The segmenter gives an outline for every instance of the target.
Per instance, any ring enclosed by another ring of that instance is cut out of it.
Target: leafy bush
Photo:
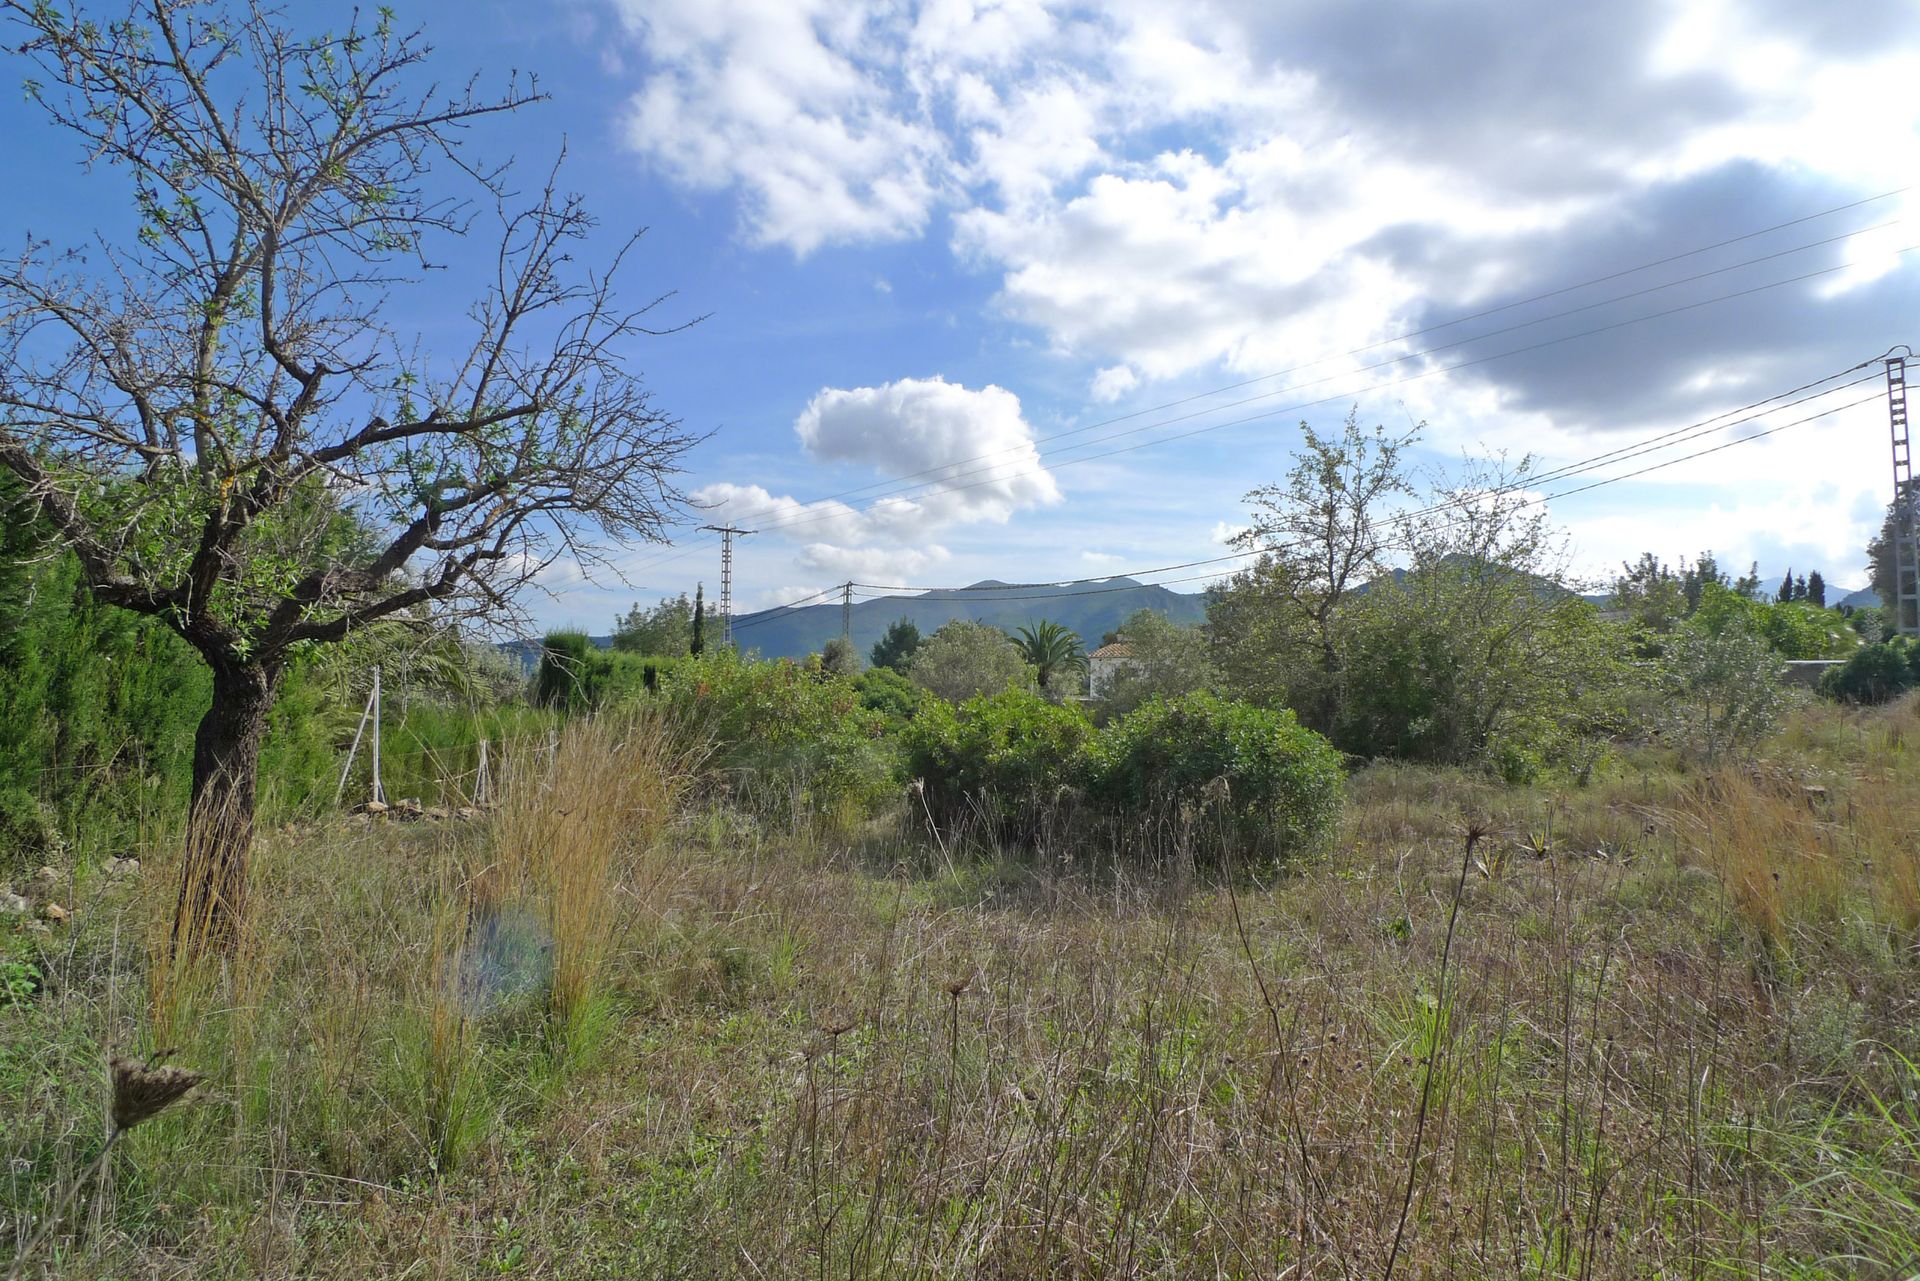
[[[948,826],[975,812],[988,818],[1000,838],[1022,841],[1036,835],[1043,812],[1058,799],[1062,790],[1080,783],[1093,730],[1086,717],[1075,708],[1054,704],[1028,689],[1008,689],[997,694],[972,697],[957,707],[931,698],[904,732],[905,767],[924,787],[925,804],[937,823]]]
[[[792,804],[836,821],[862,814],[893,793],[893,754],[885,736],[885,718],[862,705],[860,691],[852,680],[811,673],[792,661],[751,661],[725,649],[678,662],[660,680],[660,695],[712,744],[712,763],[732,773],[747,804],[764,809]]]
[[[582,632],[555,632],[543,638],[541,659],[533,680],[533,700],[539,705],[571,713],[616,706],[658,689],[663,678],[687,658],[601,649]]]
[[[905,669],[912,680],[939,698],[955,704],[978,695],[992,695],[1011,688],[1034,689],[1036,676],[1009,635],[988,624],[959,619],[944,625],[914,652]]]
[[[1689,623],[1717,635],[1738,626],[1763,639],[1781,658],[1795,660],[1847,657],[1860,646],[1861,639],[1845,615],[1804,602],[1766,602],[1744,596],[1713,583],[1703,590],[1702,603]]]
[[[905,676],[887,667],[875,667],[863,672],[853,680],[862,706],[883,716],[891,728],[898,728],[914,717],[924,701],[923,691]]]
[[[1843,664],[1824,673],[1819,686],[1820,693],[1838,701],[1859,704],[1885,703],[1920,682],[1920,648],[1897,638],[1893,641],[1867,645],[1858,650]]]
[[[1667,716],[1675,741],[1709,763],[1749,754],[1774,727],[1788,699],[1780,681],[1780,657],[1744,620],[1734,619],[1717,630],[1697,617],[1677,633],[1665,661],[1664,678],[1668,693]]]
[[[1341,756],[1325,738],[1299,725],[1291,711],[1264,709],[1197,692],[1172,701],[1156,699],[1102,729],[1092,745],[1088,782],[1091,796],[1122,815],[1165,813],[1183,806],[1215,808],[1227,818],[1237,845],[1278,859],[1309,851],[1325,843],[1335,831],[1344,790]]]

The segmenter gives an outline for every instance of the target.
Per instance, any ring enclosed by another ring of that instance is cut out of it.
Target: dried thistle
[[[191,1070],[160,1065],[173,1051],[161,1050],[142,1064],[116,1055],[109,1060],[113,1091],[110,1132],[100,1152],[76,1178],[59,1202],[42,1221],[36,1234],[17,1252],[6,1281],[15,1281],[23,1275],[27,1261],[62,1219],[81,1189],[94,1179],[105,1166],[118,1140],[128,1130],[171,1106],[198,1085],[204,1076]]]
[[[159,1066],[172,1051],[162,1051],[143,1064],[117,1056],[111,1059],[113,1086],[112,1120],[115,1132],[128,1129],[164,1110],[189,1092],[203,1079],[202,1074],[184,1068]]]

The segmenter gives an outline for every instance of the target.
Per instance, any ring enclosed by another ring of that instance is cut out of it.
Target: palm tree
[[[1053,676],[1062,672],[1083,672],[1088,667],[1080,636],[1056,622],[1042,620],[1031,625],[1019,628],[1016,643],[1026,660],[1035,670],[1038,683],[1042,690],[1051,690]]]

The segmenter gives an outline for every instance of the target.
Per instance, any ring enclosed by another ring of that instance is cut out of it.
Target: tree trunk
[[[270,709],[277,694],[281,672],[277,666],[213,661],[213,699],[196,732],[191,798],[181,885],[173,928],[173,947],[191,956],[207,950],[228,951],[236,942],[245,913],[249,855],[253,832],[258,759]]]

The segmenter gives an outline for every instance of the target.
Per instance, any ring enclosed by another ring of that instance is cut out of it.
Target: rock
[[[140,860],[132,857],[115,857],[107,860],[103,866],[103,870],[109,877],[119,878],[138,874],[141,868]]]
[[[49,921],[58,923],[68,921],[71,916],[70,910],[54,902],[49,902],[42,907],[42,915]]]
[[[13,892],[10,888],[0,889],[0,913],[19,915],[23,915],[29,911],[30,903],[25,897]]]
[[[24,923],[26,930],[33,933],[45,935],[51,933],[51,927],[44,921],[36,919],[29,919]]]
[[[470,805],[463,805],[456,808],[454,812],[455,817],[462,820],[471,820],[479,817],[481,812],[477,807]]]
[[[418,798],[404,798],[395,804],[394,813],[397,818],[410,821],[422,818],[424,814],[424,810]]]
[[[39,867],[34,878],[37,883],[44,886],[51,886],[58,885],[63,878],[59,870],[49,865]]]
[[[434,821],[441,821],[450,818],[449,810],[436,806],[426,808],[424,812],[424,818]]]
[[[375,800],[364,803],[359,812],[368,815],[381,815],[388,812],[389,806],[384,802]]]

